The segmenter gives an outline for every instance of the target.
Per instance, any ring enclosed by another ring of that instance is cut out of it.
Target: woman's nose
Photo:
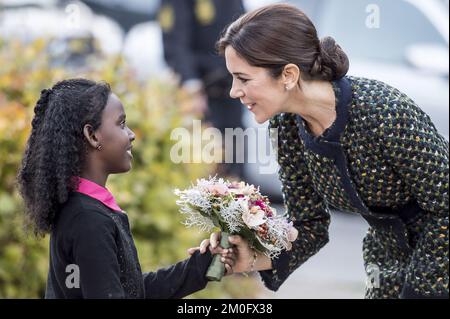
[[[242,90],[235,88],[235,86],[233,85],[230,91],[230,97],[234,99],[240,98],[244,95],[243,94]]]

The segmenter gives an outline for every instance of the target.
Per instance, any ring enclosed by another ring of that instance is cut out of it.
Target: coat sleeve
[[[206,272],[212,260],[211,254],[208,250],[205,254],[201,254],[197,251],[194,255],[187,259],[165,268],[157,270],[156,272],[149,272],[143,274],[146,299],[163,299],[182,298],[195,292],[203,289],[207,286]]]
[[[415,198],[422,209],[426,211],[432,212],[436,215],[443,215],[448,216],[449,204],[448,190],[449,182],[449,143],[437,131],[430,118],[407,96],[397,91],[397,98],[391,107],[391,111],[384,120],[383,127],[383,134],[384,156],[388,158],[394,171],[400,176],[407,189]]]
[[[294,120],[277,116],[270,122],[271,136],[278,136],[278,149],[279,177],[282,184],[282,191],[285,205],[289,216],[295,220],[294,225],[298,231],[298,237],[294,243],[291,251],[285,251],[277,258],[271,261],[274,269],[260,272],[261,278],[268,289],[276,291],[288,277],[295,270],[323,247],[329,241],[328,232],[330,217],[328,207],[315,191],[312,186],[311,178],[308,174],[303,157],[302,146],[297,136],[292,136],[291,126],[295,124]]]
[[[117,254],[118,250],[115,238],[116,236],[116,227],[113,220],[105,216],[94,211],[84,211],[75,218],[72,230],[73,236],[73,255],[75,263],[79,268],[80,280],[80,286],[83,298],[93,298],[97,299],[114,298],[124,298],[125,295],[120,280],[120,269]]]
[[[181,78],[182,83],[188,80],[194,79],[199,80],[200,76],[198,68],[198,62],[193,47],[193,38],[194,40],[193,28],[195,21],[193,6],[192,1],[184,0],[163,0],[161,6],[159,19],[163,32],[163,36],[164,56],[167,63]]]
[[[405,95],[397,91],[395,102],[390,108],[390,113],[384,121],[383,142],[385,155],[389,160],[394,171],[398,174],[406,189],[414,198],[420,207],[425,211],[427,220],[413,252],[411,260],[406,271],[405,282],[401,296],[406,298],[443,296],[448,298],[448,287],[449,279],[448,272],[449,264],[448,257],[449,245],[448,226],[449,204],[449,143],[437,131],[428,115],[423,112],[412,100]]]

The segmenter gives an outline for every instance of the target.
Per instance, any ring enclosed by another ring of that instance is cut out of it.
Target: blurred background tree
[[[83,69],[52,65],[47,50],[51,41],[42,39],[25,44],[18,41],[0,39],[0,298],[40,298],[44,296],[48,264],[48,236],[40,240],[26,234],[23,227],[23,205],[16,189],[16,177],[29,132],[34,106],[41,90],[64,78],[84,77],[98,81],[103,80],[111,84],[113,90],[121,99],[127,111],[127,121],[136,134],[133,169],[128,173],[110,177],[108,187],[129,215],[142,267],[145,271],[150,271],[187,258],[187,248],[196,246],[209,235],[185,227],[175,202],[174,189],[186,187],[197,178],[208,176],[215,168],[205,164],[175,164],[170,158],[170,149],[177,142],[170,139],[171,130],[178,127],[192,128],[192,119],[184,109],[184,97],[177,91],[175,83],[156,79],[139,81],[120,55],[108,56],[92,55]],[[189,298],[250,298],[256,295],[258,283],[252,278],[238,276],[226,277],[221,283],[210,283],[205,290],[194,294]]]

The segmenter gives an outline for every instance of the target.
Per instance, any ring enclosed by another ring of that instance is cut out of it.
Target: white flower
[[[247,185],[241,189],[242,193],[242,194],[247,196],[252,194],[255,193],[256,189],[253,185]]]
[[[240,203],[241,210],[243,213],[247,213],[249,212],[249,208],[248,201],[246,200],[239,200],[239,205]]]
[[[255,227],[265,223],[266,221],[265,215],[264,211],[260,210],[255,213],[247,212],[245,212],[242,216],[244,223],[249,227]]]

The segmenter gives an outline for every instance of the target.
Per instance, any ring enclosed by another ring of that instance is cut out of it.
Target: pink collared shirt
[[[75,191],[84,194],[101,202],[106,206],[115,211],[119,211],[125,213],[118,205],[115,200],[115,199],[108,189],[97,184],[84,178],[78,177],[79,181],[80,181],[78,187]]]

